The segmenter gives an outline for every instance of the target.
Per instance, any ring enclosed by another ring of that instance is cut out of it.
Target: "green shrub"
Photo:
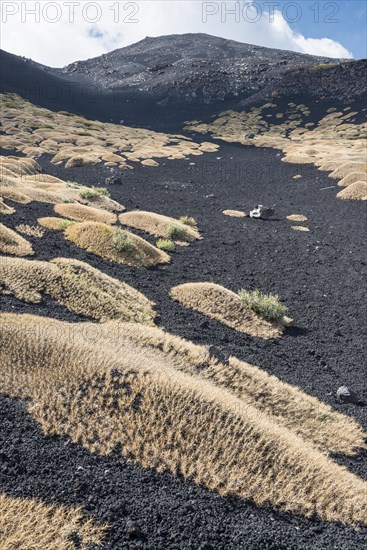
[[[289,309],[281,304],[278,295],[263,294],[257,289],[251,292],[242,289],[239,293],[239,297],[244,304],[268,321],[272,321],[281,322]]]
[[[63,197],[62,199],[63,203],[67,203],[67,204],[76,202],[72,199],[67,197]]]
[[[76,223],[75,221],[67,220],[61,220],[60,223],[60,228],[62,229],[66,229],[71,226],[75,224]]]
[[[89,189],[81,191],[80,193],[80,197],[87,200],[93,200],[98,198],[102,196],[106,197],[110,197],[110,194],[106,188],[96,188],[94,187]]]
[[[187,216],[181,216],[179,219],[180,222],[191,227],[196,227],[197,225],[195,218]]]
[[[165,230],[165,234],[168,239],[173,240],[183,240],[187,239],[188,234],[187,229],[176,225],[171,224],[173,225],[168,225]]]
[[[113,245],[118,252],[131,253],[135,251],[136,247],[133,241],[131,240],[129,232],[120,228],[115,228],[114,233],[112,237],[112,241]]]
[[[173,252],[171,251],[175,250],[175,244],[172,240],[158,239],[156,243],[156,247],[161,250],[168,252]]]

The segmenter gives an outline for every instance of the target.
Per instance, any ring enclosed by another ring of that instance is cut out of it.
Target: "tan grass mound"
[[[12,156],[8,156],[0,158],[0,173],[3,169],[11,171],[14,175],[23,176],[36,174],[42,170],[36,161],[32,159]]]
[[[253,336],[266,339],[277,338],[281,336],[284,328],[282,325],[271,323],[260,317],[249,308],[244,305],[237,294],[219,285],[212,283],[186,283],[172,288],[170,292],[171,297],[183,304],[184,306],[199,312],[211,318],[215,319],[236,330]]]
[[[337,194],[338,198],[346,200],[367,200],[367,181],[358,181],[349,185],[344,189]]]
[[[6,215],[10,215],[15,213],[16,210],[14,208],[9,206],[0,198],[0,214]]]
[[[338,186],[347,186],[359,181],[363,181],[367,182],[367,173],[361,172],[353,172],[343,178],[342,180],[338,182]]]
[[[13,255],[21,257],[26,256],[33,255],[34,253],[33,249],[30,243],[25,239],[19,235],[14,231],[8,228],[2,224],[0,224],[0,253]]]
[[[242,218],[247,216],[247,213],[243,211],[235,210],[224,210],[223,213],[224,215],[232,217],[237,217]]]
[[[308,227],[304,226],[291,226],[291,229],[296,231],[303,232],[310,232],[310,229]]]
[[[299,222],[303,222],[308,220],[308,218],[306,216],[297,214],[294,214],[286,216],[286,219],[290,221]]]
[[[34,499],[15,498],[0,494],[0,544],[1,550],[72,550],[77,549],[86,550],[93,545],[99,545],[103,539],[105,527],[96,525],[94,521],[85,519],[80,510],[61,506],[48,506]],[[77,534],[79,541],[78,545],[74,544],[71,534]]]
[[[0,263],[0,286],[2,293],[14,295],[17,299],[32,303],[41,303],[43,293],[49,295],[57,302],[65,306],[70,310],[87,317],[102,321],[117,319],[142,323],[152,324],[155,317],[152,303],[142,294],[130,286],[108,276],[87,264],[76,260],[61,258],[54,259],[50,262],[34,261],[3,257]]]
[[[177,474],[224,494],[233,494],[244,499],[250,499],[258,505],[268,503],[282,510],[311,517],[315,515],[324,520],[337,520],[346,523],[367,522],[367,483],[334,462],[307,440],[297,435],[251,404],[245,404],[230,391],[198,376],[188,374],[177,368],[177,361],[184,365],[185,356],[177,359],[165,340],[163,332],[154,346],[137,345],[135,339],[130,337],[136,326],[122,323],[92,324],[69,324],[49,319],[6,314],[1,316],[3,330],[0,336],[1,363],[3,376],[0,380],[0,390],[11,395],[30,398],[29,411],[47,435],[63,435],[83,445],[92,452],[109,454],[119,446],[123,455],[139,462],[142,466]]]
[[[119,217],[121,224],[140,230],[144,231],[156,237],[168,237],[174,240],[191,241],[201,238],[198,230],[194,227],[181,223],[180,221],[170,217],[151,212],[141,211],[134,211],[122,214]],[[171,228],[177,228],[177,236],[167,234]]]
[[[17,188],[20,192],[28,197],[33,201],[39,202],[43,202],[51,204],[58,204],[62,198],[62,194],[58,192],[50,191],[41,189],[36,187],[25,186],[21,186]]]
[[[141,160],[141,164],[145,166],[148,166],[155,167],[159,166],[159,164],[158,162],[153,160],[154,159],[146,159],[142,161]]]
[[[119,251],[116,247],[113,242],[115,231],[110,225],[93,222],[82,222],[69,226],[65,231],[65,235],[67,239],[82,248],[105,259],[118,263],[131,265],[137,267],[150,267],[158,264],[167,263],[170,261],[169,255],[153,246],[142,238],[127,231],[129,244],[126,251]]]
[[[364,162],[348,162],[343,164],[334,170],[328,177],[333,178],[341,179],[345,177],[354,172],[360,172],[367,173],[367,164]]]
[[[81,222],[86,221],[91,221],[109,224],[114,224],[117,220],[117,216],[110,212],[95,208],[90,206],[86,206],[79,204],[63,204],[65,203],[55,205],[54,209],[56,213],[60,215],[71,219],[77,221]]]
[[[21,204],[28,204],[33,201],[31,201],[30,197],[10,187],[6,187],[2,186],[1,188],[0,186],[0,197]]]

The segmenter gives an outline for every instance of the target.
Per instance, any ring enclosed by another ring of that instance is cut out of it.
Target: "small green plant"
[[[63,203],[67,203],[67,204],[76,202],[72,199],[67,197],[63,197],[62,199]]]
[[[278,295],[264,294],[257,289],[251,292],[242,289],[239,293],[239,297],[244,304],[257,313],[266,320],[280,322],[282,321],[288,310],[285,306],[281,304]]]
[[[77,222],[69,220],[61,220],[60,223],[60,228],[64,230],[73,225]]]
[[[327,414],[323,414],[318,417],[318,419],[320,422],[324,422],[330,420],[332,420],[332,417],[331,416]]]
[[[195,218],[187,216],[181,216],[179,219],[179,221],[185,225],[192,227],[196,227],[197,225]]]
[[[175,244],[172,240],[160,239],[156,241],[156,247],[161,250],[168,252],[171,252],[175,250]]]
[[[93,200],[103,196],[108,198],[110,195],[109,191],[105,188],[98,188],[92,187],[92,188],[85,190],[81,191],[80,193],[80,197],[87,200]]]
[[[173,225],[168,225],[165,229],[165,234],[168,239],[173,240],[186,240],[188,235],[187,229],[176,225],[171,224]]]
[[[75,189],[79,189],[82,188],[82,185],[76,182],[68,181],[66,185],[67,185],[67,187]]]
[[[115,228],[112,238],[113,245],[118,252],[131,254],[136,251],[136,247],[130,236],[129,232],[120,228]]]

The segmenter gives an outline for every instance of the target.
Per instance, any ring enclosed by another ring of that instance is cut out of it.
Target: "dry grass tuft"
[[[47,229],[51,230],[62,231],[66,229],[69,225],[73,223],[68,220],[62,218],[54,217],[43,217],[37,219],[38,224]]]
[[[99,321],[105,321],[113,319],[143,323],[152,324],[156,315],[153,309],[154,304],[142,294],[130,286],[108,276],[87,264],[76,260],[61,258],[54,259],[50,262],[34,261],[3,257],[0,266],[0,286],[2,293],[14,295],[17,299],[32,303],[40,303],[42,299],[42,293],[48,294],[56,301],[74,312]]]
[[[197,227],[197,223],[195,219],[195,218],[185,215],[186,216],[181,216],[179,219],[179,221],[185,225],[196,228]]]
[[[247,216],[247,213],[243,211],[235,210],[224,210],[223,213],[224,215],[232,217],[237,217],[242,218]]]
[[[117,216],[113,213],[92,207],[79,204],[66,204],[64,203],[55,205],[54,210],[58,214],[79,222],[87,221],[100,222],[100,223],[113,224],[117,221]]]
[[[198,230],[194,227],[183,223],[173,218],[151,212],[139,211],[135,211],[121,214],[119,217],[121,224],[140,230],[144,231],[156,237],[169,238],[174,240],[193,241],[201,238]]]
[[[286,219],[290,221],[297,222],[303,222],[308,220],[308,218],[306,216],[297,214],[294,214],[286,216]]]
[[[250,365],[231,358],[228,366],[206,358],[205,349],[166,334],[160,329],[125,323],[87,324],[69,324],[49,319],[6,314],[1,317],[3,328],[0,345],[3,376],[0,380],[0,390],[14,396],[30,398],[29,411],[47,435],[64,434],[93,452],[109,454],[119,446],[123,455],[139,462],[142,466],[178,474],[223,494],[232,494],[260,505],[266,503],[289,512],[352,524],[359,522],[367,523],[367,483],[334,462],[320,448],[340,446],[351,450],[363,444],[363,432],[354,420],[335,412],[328,406]]]
[[[310,232],[309,228],[305,226],[291,226],[291,230],[292,229],[296,231],[305,232]]]
[[[367,200],[367,181],[356,181],[338,193],[337,196],[338,198],[346,200]]]
[[[45,232],[41,227],[37,226],[33,226],[26,224],[21,224],[17,226],[16,227],[17,231],[28,236],[39,238],[43,237]]]
[[[64,506],[48,506],[34,499],[15,498],[0,494],[0,546],[2,550],[72,550],[77,549],[86,550],[93,545],[99,546],[102,542],[106,527],[96,525],[94,521],[84,519],[82,512],[78,509],[68,508]],[[80,542],[77,546],[73,541],[73,535],[77,535]]]
[[[85,222],[83,223],[76,223],[66,229],[65,234],[66,238],[78,246],[105,259],[118,263],[131,265],[137,267],[150,267],[155,265],[170,262],[170,257],[164,252],[159,250],[143,239],[127,231],[130,241],[135,245],[127,250],[119,251],[114,244],[115,231],[110,225],[93,222]]]
[[[236,330],[253,336],[266,339],[277,338],[281,336],[283,329],[283,325],[269,322],[259,316],[242,302],[239,296],[233,292],[219,285],[212,283],[187,283],[171,288],[170,296],[185,306],[199,312],[211,318],[215,319]]]
[[[34,254],[33,248],[29,242],[14,231],[8,228],[2,224],[0,224],[0,253],[7,254],[15,255],[20,257],[32,255]]]

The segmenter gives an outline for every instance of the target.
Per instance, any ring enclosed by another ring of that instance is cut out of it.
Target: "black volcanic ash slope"
[[[55,73],[59,75],[88,78],[110,89],[118,88],[122,91],[133,91],[138,94],[144,92],[158,100],[198,103],[213,103],[235,97],[245,97],[257,92],[265,86],[276,83],[287,70],[332,62],[329,58],[306,55],[294,52],[267,48],[246,44],[204,34],[184,34],[149,38],[127,47],[116,50],[93,59],[76,62]]]
[[[184,34],[145,39],[137,43],[85,61],[77,61],[63,68],[54,69],[6,52],[1,51],[1,91],[14,92],[38,105],[54,110],[63,110],[101,120],[119,122],[123,120],[125,124],[157,128],[163,122],[173,128],[174,124],[194,118],[202,119],[226,108],[237,109],[243,100],[252,101],[278,90],[280,95],[305,92],[312,97],[323,96],[350,100],[354,96],[360,97],[365,90],[365,79],[366,63],[340,60],[307,55],[295,52],[265,48],[237,42],[204,34]]]

